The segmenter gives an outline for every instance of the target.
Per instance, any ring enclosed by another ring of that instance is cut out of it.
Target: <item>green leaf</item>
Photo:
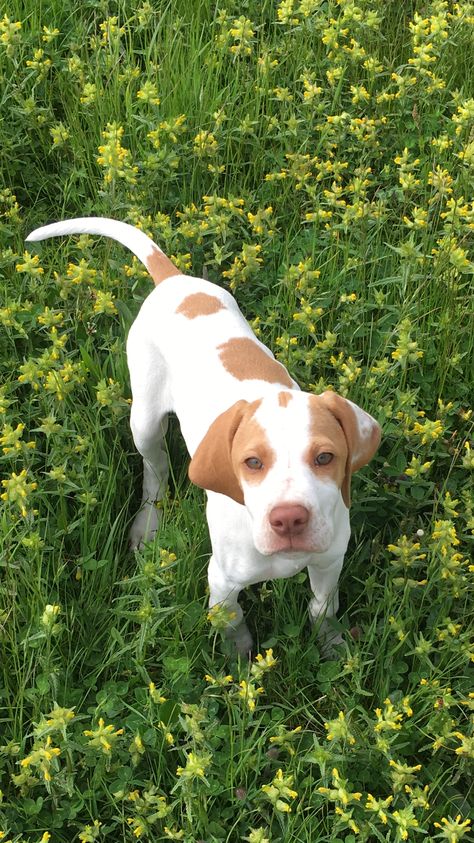
[[[109,559],[103,559],[88,558],[85,562],[80,562],[80,566],[83,571],[93,571],[98,570],[104,567],[109,563]]]

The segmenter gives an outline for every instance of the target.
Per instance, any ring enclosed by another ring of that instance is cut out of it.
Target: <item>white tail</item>
[[[179,274],[177,269],[150,237],[139,229],[129,224],[108,218],[96,217],[84,217],[58,222],[36,229],[27,236],[26,241],[31,242],[39,241],[53,237],[75,234],[92,234],[106,236],[119,242],[130,250],[147,268],[156,284],[171,276]]]
[[[114,239],[128,248],[144,263],[152,251],[159,248],[145,233],[129,224],[108,218],[96,217],[85,217],[62,221],[41,227],[30,233],[26,239],[29,242],[42,240],[57,236],[77,234],[91,234],[102,235]]]

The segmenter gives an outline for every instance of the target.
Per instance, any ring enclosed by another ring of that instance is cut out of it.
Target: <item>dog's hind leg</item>
[[[131,430],[136,447],[143,458],[143,486],[141,507],[134,520],[130,532],[130,542],[132,547],[139,547],[143,542],[151,540],[159,527],[161,512],[155,503],[164,497],[167,487],[169,470],[165,439],[168,423],[168,411],[170,407],[167,397],[167,389],[166,366],[159,353],[144,337],[137,319],[130,331],[127,343],[128,362],[132,389]]]

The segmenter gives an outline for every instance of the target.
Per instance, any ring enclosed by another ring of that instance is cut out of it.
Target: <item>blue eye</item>
[[[324,452],[315,457],[314,461],[315,465],[320,466],[324,466],[329,464],[333,459],[334,455],[329,452]]]
[[[251,457],[245,460],[246,467],[247,466],[250,470],[257,471],[263,468],[263,463],[256,457]]]

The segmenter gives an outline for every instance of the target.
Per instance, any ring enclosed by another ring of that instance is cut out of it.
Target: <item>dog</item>
[[[176,412],[190,456],[189,480],[207,491],[207,517],[212,547],[208,570],[210,608],[222,604],[228,611],[226,632],[242,655],[252,650],[252,639],[238,601],[239,592],[248,585],[275,578],[288,577],[308,568],[312,596],[308,610],[313,623],[319,623],[319,636],[324,647],[342,642],[331,621],[338,609],[338,581],[350,535],[349,511],[351,474],[369,462],[380,444],[380,427],[375,419],[355,404],[330,390],[316,396],[302,391],[285,368],[255,336],[230,293],[209,281],[182,274],[163,252],[144,232],[123,222],[97,217],[66,220],[34,230],[26,239],[30,242],[61,235],[82,234],[104,235],[126,245],[146,267],[156,287],[143,303],[129,333],[126,347],[132,388],[131,427],[135,444],[143,459],[143,502],[130,530],[131,545],[137,547],[153,537],[159,526],[160,513],[156,503],[166,494],[168,465],[164,439],[170,410]]]

